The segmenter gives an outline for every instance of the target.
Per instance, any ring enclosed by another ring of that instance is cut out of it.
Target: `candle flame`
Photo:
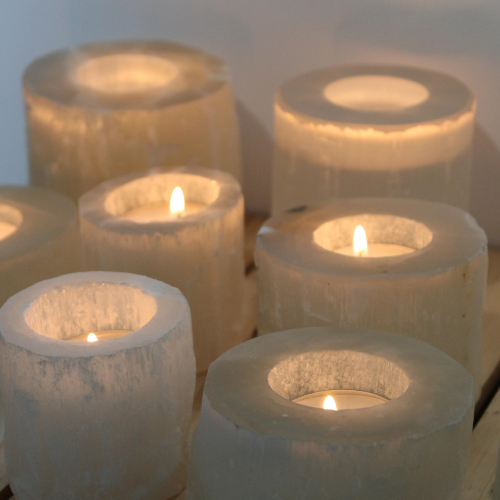
[[[336,403],[334,399],[331,395],[327,395],[325,399],[323,404],[323,408],[326,410],[332,410],[337,411],[337,408]]]
[[[87,338],[88,343],[89,342],[94,342],[98,341],[98,340],[97,336],[94,333],[90,332]]]
[[[358,225],[354,231],[353,242],[353,250],[356,256],[360,256],[364,253],[366,254],[368,249],[367,242],[366,234],[362,226]]]
[[[184,211],[185,207],[185,202],[183,192],[180,187],[176,187],[173,191],[171,196],[170,203],[170,212],[173,214],[180,214]]]

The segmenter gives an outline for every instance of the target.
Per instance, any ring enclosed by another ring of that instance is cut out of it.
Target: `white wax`
[[[379,405],[388,401],[386,399],[377,395],[361,391],[349,390],[333,390],[329,391],[324,391],[308,394],[292,401],[304,406],[323,409],[325,398],[329,395],[334,398],[337,410],[357,409],[370,407]],[[328,412],[333,410],[324,410]]]
[[[5,239],[11,235],[17,230],[17,226],[7,222],[0,221],[0,241]]]
[[[107,330],[101,331],[93,332],[98,340],[112,339],[122,337],[132,332],[132,330]],[[87,339],[89,334],[85,334],[69,339],[71,341],[87,341]]]
[[[207,206],[199,203],[185,202],[185,207],[182,212],[174,213],[170,213],[170,206],[169,202],[158,202],[136,208],[122,215],[121,217],[138,223],[143,223],[169,221],[196,213]]]
[[[360,257],[385,257],[401,255],[413,252],[415,251],[415,249],[401,245],[377,243],[369,243],[367,246],[367,251],[355,252],[352,245],[333,250],[337,253],[345,255]]]

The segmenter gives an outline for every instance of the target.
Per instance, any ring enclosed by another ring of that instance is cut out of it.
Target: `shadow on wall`
[[[474,165],[471,194],[471,204],[470,208],[471,212],[477,220],[479,224],[487,233],[490,245],[500,246],[500,214],[498,210],[498,203],[500,196],[500,151],[492,139],[488,134],[480,125],[476,125],[474,141]]]
[[[253,200],[253,204],[258,212],[265,213],[270,205],[271,194],[272,172],[271,168],[273,152],[273,142],[272,138],[258,119],[241,101],[237,100],[237,112],[239,121],[241,141],[243,168],[243,181],[245,198]]]

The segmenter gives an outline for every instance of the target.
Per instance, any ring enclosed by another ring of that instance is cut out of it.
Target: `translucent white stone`
[[[446,353],[464,366],[476,378],[475,395],[479,396],[481,376],[481,329],[487,271],[487,242],[485,233],[470,215],[460,209],[440,203],[417,200],[367,198],[334,201],[289,212],[266,221],[257,238],[256,257],[259,305],[259,335],[308,326],[331,326],[375,329],[404,334],[425,341]],[[372,258],[342,255],[337,249],[352,244],[354,231],[358,225],[363,225],[369,243],[402,245],[416,251],[396,256]]]
[[[359,66],[334,67],[301,75],[285,83],[276,95],[275,108],[275,135],[276,143],[273,179],[273,213],[278,213],[286,209],[337,197],[407,197],[446,202],[464,208],[468,208],[471,170],[471,150],[476,102],[470,91],[461,82],[450,76],[437,72],[399,66],[363,65]]]
[[[164,500],[180,492],[185,486],[188,454],[187,445],[195,377],[195,369],[189,308],[185,299],[178,290],[152,279],[124,273],[93,272],[67,275],[39,283],[12,297],[0,310],[0,380],[6,411],[5,453],[8,477],[17,500],[133,499]],[[117,338],[92,342],[68,340],[84,333],[104,330],[134,330],[130,334]]]
[[[193,439],[188,492],[188,500],[270,500],[283,499],[306,500],[459,500],[463,483],[472,430],[473,412],[472,379],[465,369],[442,352],[415,339],[383,332],[361,330],[355,332],[330,328],[306,328],[272,334],[249,341],[231,350],[211,365],[206,383],[200,422]],[[351,389],[369,392],[390,399],[387,403],[367,408],[336,411],[308,407],[292,402],[295,398],[325,389]]]
[[[243,244],[244,204],[239,183],[230,174],[194,167],[180,167],[172,169],[158,169],[132,174],[108,181],[87,193],[79,201],[85,264],[87,270],[125,271],[149,276],[179,288],[188,300],[192,312],[194,344],[198,373],[205,373],[210,363],[221,354],[238,343],[248,331],[242,331],[245,285]],[[182,188],[186,202],[204,207],[191,214],[145,223],[138,223],[126,218],[131,211],[163,202],[167,213],[171,195],[175,187]]]
[[[24,75],[24,95],[26,104],[31,182],[63,192],[75,200],[82,194],[107,179],[131,172],[159,166],[196,165],[229,172],[241,179],[241,163],[238,128],[231,83],[224,62],[201,51],[170,43],[151,42],[119,42],[95,44],[51,53],[31,63]]]
[[[3,186],[0,190],[0,223],[14,228],[7,236],[3,235],[0,226],[0,306],[12,295],[39,281],[63,274],[81,270],[81,257],[77,210],[73,202],[64,196],[42,188]]]

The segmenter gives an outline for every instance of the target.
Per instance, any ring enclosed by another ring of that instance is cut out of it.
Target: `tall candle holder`
[[[383,500],[458,500],[461,493],[472,432],[473,410],[472,379],[465,369],[440,351],[415,339],[383,332],[367,331],[348,331],[330,328],[305,328],[276,333],[249,341],[231,350],[211,365],[205,388],[201,418],[193,439],[188,496],[188,500],[272,500],[278,498],[298,500]],[[300,405],[295,400],[308,394],[331,389],[350,389],[383,397],[388,402],[367,408],[332,411]]]
[[[481,376],[481,330],[487,271],[487,241],[485,233],[468,213],[446,204],[416,200],[394,199],[356,199],[336,201],[300,209],[272,218],[264,224],[257,238],[256,257],[259,304],[259,335],[306,326],[334,326],[350,328],[370,328],[404,334],[424,341],[438,348],[463,365],[475,377],[475,396],[479,397]],[[369,251],[356,253],[353,244],[353,236],[359,224],[365,229]]]
[[[0,186],[0,306],[11,296],[36,282],[63,274],[80,270],[81,262],[77,211],[73,202],[64,196],[42,188],[13,186]]]
[[[230,174],[194,167],[178,167],[173,169],[156,169],[132,174],[108,181],[85,194],[79,201],[85,265],[88,270],[124,271],[147,275],[176,287],[186,296],[192,312],[194,343],[199,383],[202,387],[209,364],[225,351],[247,338],[243,315],[245,286],[243,239],[244,207],[243,197],[238,183]],[[184,200],[182,208],[177,209],[171,204],[176,202],[177,194]]]
[[[402,66],[372,65],[333,67],[301,75],[285,83],[278,91],[275,103],[275,133],[276,141],[273,189],[273,213],[278,213],[290,208],[333,198],[360,197],[406,197],[446,202],[464,209],[468,207],[472,163],[471,150],[476,102],[468,88],[455,78],[438,72]]]
[[[197,165],[229,172],[241,179],[241,165],[238,129],[232,89],[225,64],[219,59],[198,50],[171,43],[155,41],[131,41],[95,44],[54,52],[32,62],[25,72],[23,80],[27,117],[31,183],[60,191],[77,200],[80,195],[107,179],[134,171],[158,166]]]
[[[69,498],[120,499],[166,499],[177,495],[185,486],[188,454],[187,447],[195,373],[189,305],[178,290],[152,279],[124,273],[95,272],[70,274],[39,283],[11,297],[0,311],[0,382],[6,410],[5,452],[8,478],[17,500]],[[100,339],[91,343],[88,332],[93,332]]]

